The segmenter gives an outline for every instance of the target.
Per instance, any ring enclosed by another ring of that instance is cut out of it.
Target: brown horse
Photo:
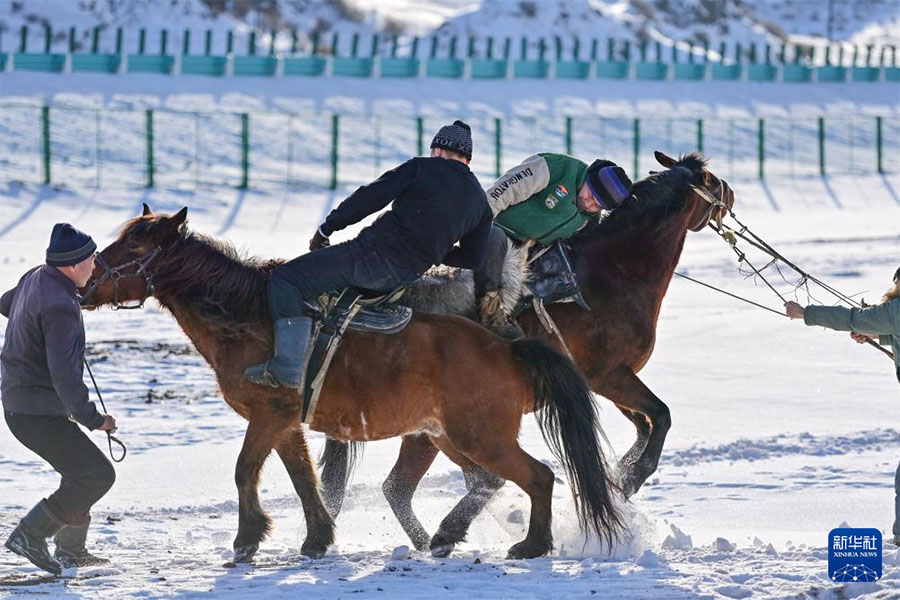
[[[540,429],[569,476],[581,525],[611,542],[624,527],[613,498],[615,490],[598,441],[599,427],[588,385],[572,363],[545,343],[537,340],[505,341],[463,317],[417,313],[405,330],[394,335],[347,331],[325,382],[311,428],[339,440],[360,441],[415,434],[425,435],[464,470],[471,491],[457,504],[429,544],[436,555],[447,555],[466,532],[455,525],[477,514],[492,491],[510,478],[531,497],[531,520],[526,538],[509,549],[509,556],[521,558],[544,555],[553,547],[550,528],[553,470],[524,452],[516,441],[523,412],[536,409]],[[241,259],[230,246],[186,229],[187,207],[173,215],[153,214],[145,204],[143,214],[127,222],[116,240],[100,253],[96,269],[84,295],[91,306],[145,301],[150,295],[168,309],[214,371],[226,402],[249,422],[235,472],[239,498],[239,528],[234,544],[236,562],[250,561],[272,524],[260,504],[257,490],[260,469],[273,447],[284,463],[301,500],[308,526],[302,553],[321,557],[333,540],[333,519],[323,504],[300,418],[301,398],[297,390],[253,385],[241,375],[246,366],[266,359],[272,352],[272,325],[266,311],[266,279],[275,263]]]
[[[656,151],[657,161],[669,170],[653,173],[633,186],[633,197],[600,223],[585,230],[573,239],[573,264],[590,311],[585,311],[572,302],[547,307],[577,364],[594,391],[612,401],[637,428],[637,439],[618,464],[620,486],[626,496],[633,495],[656,469],[671,422],[669,409],[636,375],[652,356],[660,307],[681,254],[687,231],[702,231],[711,220],[720,220],[734,204],[734,195],[727,183],[708,171],[705,157],[694,152],[677,160]],[[417,549],[426,546],[429,537],[411,509],[413,492],[439,451],[426,436],[407,436],[403,441],[398,459],[382,488],[395,514]],[[323,474],[327,504],[334,515],[339,511],[346,483],[358,449],[336,441],[328,441],[324,455]],[[532,309],[518,317],[525,334],[559,345],[540,323]],[[463,531],[476,515],[467,515],[467,522],[454,526]]]

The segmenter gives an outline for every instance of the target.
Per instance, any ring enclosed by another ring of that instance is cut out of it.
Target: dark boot
[[[55,537],[56,548],[54,556],[64,568],[83,567],[109,564],[110,560],[92,555],[85,547],[86,539],[90,523],[90,518],[87,523],[79,526],[66,526],[57,533]]]
[[[489,329],[497,335],[506,339],[513,340],[524,337],[523,331],[515,324],[510,321],[504,313],[502,308],[500,295],[498,291],[489,291],[482,296],[479,302],[479,319],[482,325]]]
[[[291,317],[278,319],[274,322],[274,358],[268,362],[255,365],[248,368],[244,371],[244,376],[253,383],[275,387],[286,387],[297,388],[302,387],[306,354],[310,340],[312,325],[312,320],[307,317]]]
[[[11,551],[27,559],[41,569],[55,575],[61,575],[63,566],[49,553],[46,539],[57,533],[65,526],[64,522],[54,515],[47,505],[46,500],[42,500],[24,517],[10,535],[4,546]]]

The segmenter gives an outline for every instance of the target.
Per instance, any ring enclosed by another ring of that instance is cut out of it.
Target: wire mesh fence
[[[72,186],[189,188],[203,186],[321,188],[356,186],[367,182],[410,157],[426,153],[434,131],[453,118],[443,115],[411,116],[314,113],[218,112],[1,104],[0,109],[0,181]],[[873,116],[717,119],[665,118],[613,119],[591,116],[551,117],[471,115],[466,119],[472,127],[475,148],[471,168],[486,183],[535,152],[565,152],[589,161],[598,156],[616,161],[638,179],[657,165],[652,153],[657,149],[672,155],[698,150],[710,157],[712,169],[728,178],[755,178],[900,172],[900,118]]]

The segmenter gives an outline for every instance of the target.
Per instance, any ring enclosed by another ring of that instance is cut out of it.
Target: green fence
[[[273,186],[335,188],[363,184],[411,156],[425,154],[434,131],[457,116],[412,116],[305,113],[192,112],[163,109],[138,110],[0,104],[0,180],[69,186],[192,187],[207,185],[264,188]],[[759,178],[900,172],[900,118],[883,116],[719,119],[677,118],[610,119],[575,115],[558,117],[468,116],[475,143],[472,170],[486,183],[531,154],[544,151],[565,152],[589,161],[601,155],[626,167],[635,179],[656,167],[653,150],[678,154],[700,149],[712,159],[711,168],[725,178]]]
[[[424,38],[379,34],[302,32],[295,29],[230,31],[162,29],[114,30],[104,27],[88,29],[22,26],[17,35],[7,33],[5,49],[0,35],[0,69],[10,60],[15,70],[57,73],[69,68],[72,72],[149,73],[219,76],[321,76],[326,74],[353,77],[427,77],[487,79],[518,78],[683,80],[822,82],[900,82],[900,65],[896,45],[835,43],[815,45],[729,42],[700,44],[576,36],[456,36],[437,34]]]

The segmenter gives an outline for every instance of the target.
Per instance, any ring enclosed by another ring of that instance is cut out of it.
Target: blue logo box
[[[872,582],[880,580],[882,576],[882,536],[879,530],[872,528],[835,528],[828,534],[828,573],[831,580],[837,582]]]

